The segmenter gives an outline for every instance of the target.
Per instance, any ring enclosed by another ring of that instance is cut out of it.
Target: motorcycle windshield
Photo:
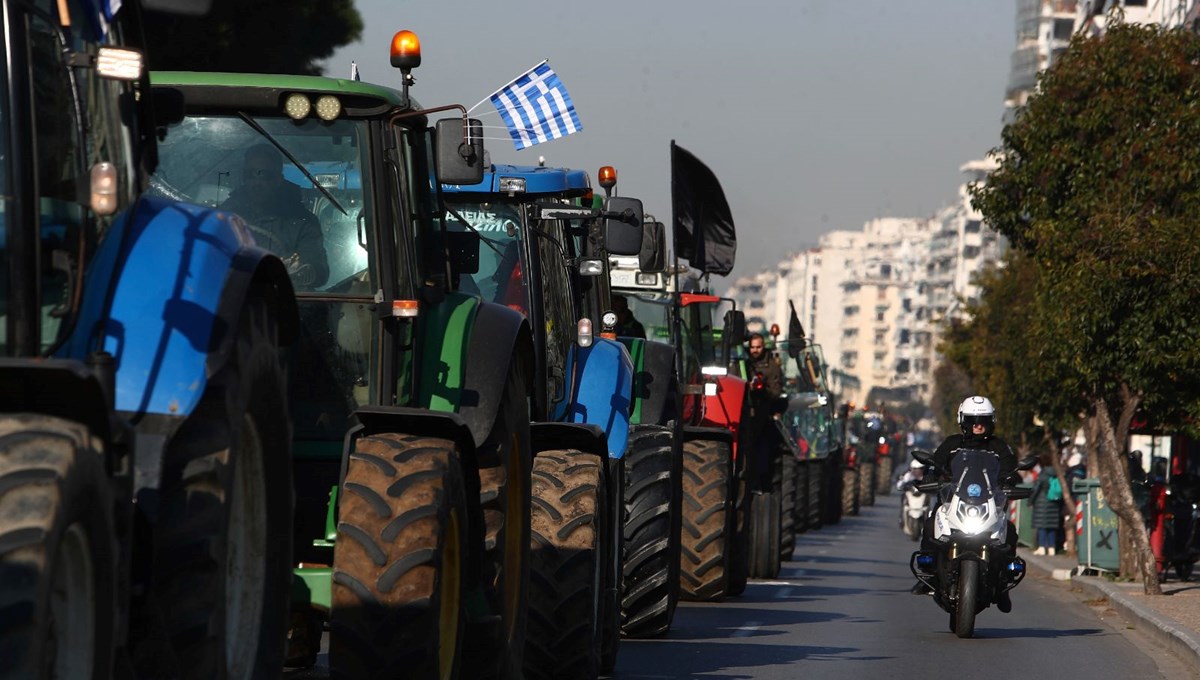
[[[1000,490],[997,480],[999,479],[999,459],[992,451],[973,449],[959,449],[952,458],[950,468],[954,492],[961,502],[973,505],[981,505],[994,498],[999,500]]]

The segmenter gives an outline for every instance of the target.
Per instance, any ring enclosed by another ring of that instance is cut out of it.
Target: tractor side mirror
[[[643,231],[642,248],[639,254],[639,269],[645,273],[660,273],[664,271],[666,262],[665,233],[664,223],[655,221],[646,223]]]
[[[643,208],[640,199],[625,197],[611,197],[606,202],[605,211],[607,215],[604,224],[605,248],[609,254],[624,256],[639,255],[642,249],[643,237]]]
[[[484,148],[481,122],[476,119],[469,119],[465,126],[463,119],[458,117],[439,120],[436,124],[435,156],[437,163],[437,179],[441,184],[471,185],[480,183],[483,178]]]

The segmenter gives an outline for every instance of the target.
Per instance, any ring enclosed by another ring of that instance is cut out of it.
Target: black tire
[[[683,443],[683,494],[681,544],[681,599],[696,601],[719,601],[725,597],[728,585],[730,550],[732,542],[731,530],[735,517],[736,486],[732,479],[732,456],[730,446],[725,442],[710,440],[694,440]]]
[[[843,496],[844,480],[842,470],[842,459],[840,453],[830,454],[824,461],[822,477],[824,486],[822,491],[823,507],[823,523],[832,525],[841,522],[843,511]]]
[[[922,528],[922,523],[920,519],[906,515],[904,519],[906,526],[905,532],[912,541],[917,541],[920,539]]]
[[[749,574],[750,578],[767,579],[777,579],[781,565],[778,548],[780,539],[781,519],[781,500],[778,490],[768,493],[756,493],[751,495],[751,531],[749,553]]]
[[[842,470],[842,512],[843,516],[856,516],[859,512],[859,468],[846,468]]]
[[[0,678],[7,680],[40,680],[58,677],[106,679],[113,674],[113,662],[117,555],[110,481],[106,477],[103,447],[81,424],[41,415],[21,414],[0,417],[0,631]]]
[[[973,636],[975,627],[976,601],[979,582],[979,563],[968,559],[960,561],[958,580],[958,597],[954,619],[954,632],[960,638],[969,638]]]
[[[600,612],[600,675],[611,675],[615,667],[621,641],[621,588],[624,557],[623,533],[624,511],[622,501],[625,473],[622,459],[605,458],[603,470],[606,477],[604,487],[606,494],[603,500],[602,566]]]
[[[747,482],[742,475],[738,475],[735,481],[735,508],[728,567],[726,596],[738,596],[743,594],[747,585],[749,576],[750,504],[750,495]]]
[[[680,497],[674,490],[681,480],[672,477],[673,462],[672,431],[662,426],[634,426],[623,462],[625,467],[624,512],[624,560],[622,565],[621,634],[631,638],[659,637],[669,631],[679,591],[680,547],[678,525]]]
[[[333,570],[330,652],[331,676],[348,679],[398,677],[429,679],[457,677],[465,626],[464,599],[469,527],[463,468],[453,441],[388,433],[360,437],[354,442],[339,500],[339,519]]]
[[[781,470],[779,488],[780,492],[781,516],[778,549],[781,562],[790,561],[796,545],[797,523],[796,513],[798,505],[796,496],[799,488],[797,481],[797,462],[790,452],[785,451],[781,457],[780,466]]]
[[[601,597],[603,546],[606,489],[602,463],[596,456],[576,450],[538,452],[533,463],[533,486],[531,585],[524,671],[527,678],[597,678],[601,663]]]
[[[1189,560],[1176,562],[1174,566],[1177,577],[1182,581],[1189,582],[1194,570],[1194,563]]]
[[[886,496],[890,494],[892,488],[893,458],[889,455],[879,459],[877,465],[876,494],[882,496]]]
[[[809,513],[810,494],[811,490],[810,486],[811,466],[807,460],[796,460],[795,465],[795,484],[793,509],[794,523],[796,533],[803,533],[812,529]]]
[[[827,502],[825,494],[828,485],[825,480],[825,474],[827,467],[824,460],[808,460],[804,465],[808,472],[807,481],[808,485],[807,504],[807,523],[809,530],[820,530],[824,524],[824,512]]]
[[[199,404],[171,439],[164,458],[160,486],[160,515],[155,529],[152,593],[155,614],[173,647],[182,677],[212,679],[273,676],[283,665],[290,604],[293,506],[291,431],[273,302],[264,290],[254,290],[247,297],[234,339],[235,347],[227,365],[210,382]],[[159,661],[140,656],[147,664]]]
[[[859,506],[873,506],[875,502],[875,482],[877,470],[874,460],[865,461],[861,456],[858,462],[859,482]]]
[[[504,680],[521,677],[527,622],[527,596],[529,591],[531,487],[532,455],[530,451],[529,415],[526,382],[519,360],[514,357],[497,418],[487,439],[479,450],[480,505],[482,509],[484,551],[482,576],[490,613],[500,616],[500,625],[487,628],[495,637],[484,642],[486,652],[468,655],[463,671],[466,676],[479,678],[496,676]]]

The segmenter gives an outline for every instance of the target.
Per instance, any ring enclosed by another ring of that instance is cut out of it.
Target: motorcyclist
[[[918,483],[923,480],[925,465],[919,461],[914,459],[910,463],[909,467],[896,483],[896,489],[900,491],[904,490],[911,484]]]
[[[931,472],[935,473],[941,481],[949,481],[951,459],[958,450],[965,448],[991,451],[999,458],[1000,483],[1016,474],[1018,461],[1011,448],[1002,438],[994,435],[995,425],[995,410],[990,399],[977,395],[966,398],[959,406],[957,418],[961,434],[953,434],[946,438],[933,454],[934,461]],[[922,534],[922,551],[936,551],[939,545],[933,536],[933,518],[932,513],[925,523]],[[999,595],[996,607],[1005,614],[1011,611],[1011,601],[1006,590]],[[1016,527],[1009,521],[1006,541],[1010,550],[1015,554],[1017,538]],[[912,589],[913,594],[930,594],[930,589],[922,582],[918,582]]]

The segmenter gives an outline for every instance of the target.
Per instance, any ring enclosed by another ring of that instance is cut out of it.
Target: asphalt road
[[[1195,678],[1196,670],[1143,639],[1117,619],[1105,620],[1066,585],[1032,572],[1013,592],[1014,612],[1005,615],[993,607],[979,614],[974,639],[959,639],[948,630],[948,616],[928,597],[909,594],[913,579],[907,565],[915,544],[898,529],[899,499],[894,495],[879,498],[876,505],[838,524],[799,536],[793,560],[785,563],[777,581],[752,581],[743,596],[715,604],[681,604],[668,637],[656,641],[623,641],[614,677],[630,680],[701,677],[722,679],[909,678],[967,677],[974,679],[1050,678],[1054,680],[1126,678]]]
[[[913,579],[908,569],[909,556],[916,546],[898,529],[899,499],[893,494],[836,525],[798,536],[793,560],[785,563],[778,580],[750,582],[743,596],[714,604],[680,603],[671,632],[661,640],[623,640],[614,676],[623,680],[652,680],[684,678],[791,680],[798,678],[884,678],[932,680],[936,678],[1090,680],[1121,678],[1200,678],[1200,670],[1164,651],[1118,618],[1086,603],[1084,595],[1033,571],[1013,592],[1014,612],[1004,615],[993,607],[979,614],[974,639],[959,639],[948,631],[948,616],[927,597],[909,594]],[[286,674],[288,680],[328,678],[324,653],[319,668]]]

